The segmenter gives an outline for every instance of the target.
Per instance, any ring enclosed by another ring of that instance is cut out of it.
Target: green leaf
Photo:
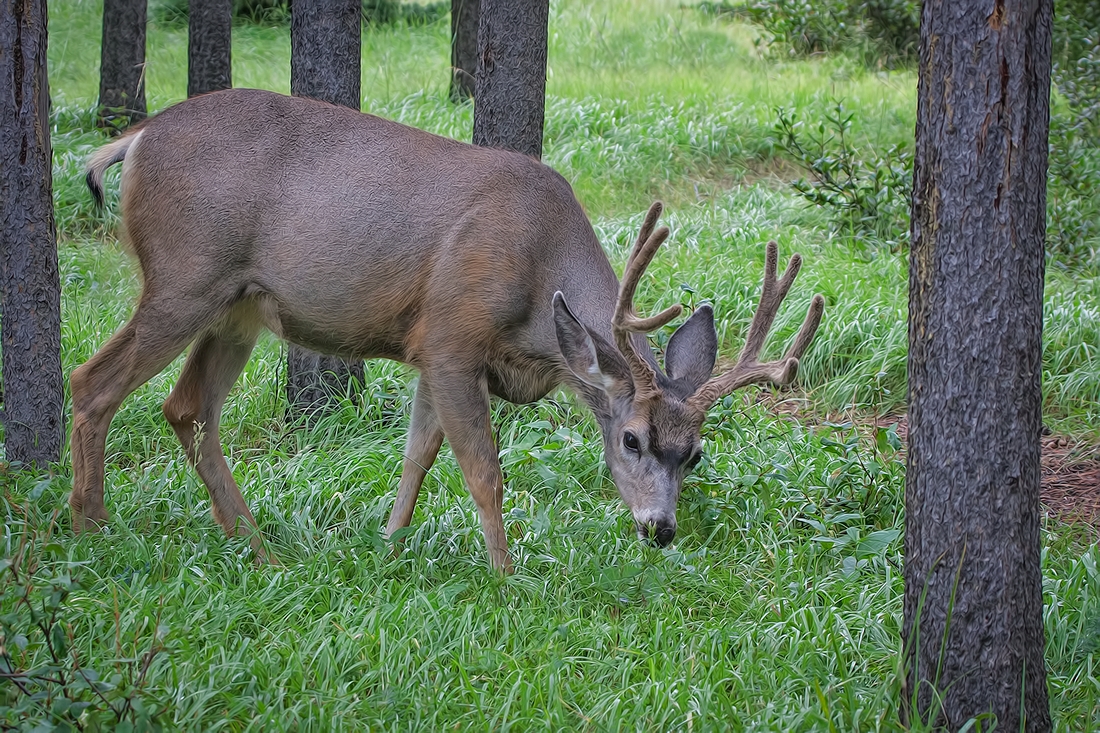
[[[59,657],[63,657],[67,654],[68,648],[68,640],[62,624],[58,623],[51,628],[51,640],[54,654]]]
[[[55,716],[59,717],[65,715],[71,709],[72,701],[66,697],[59,697],[55,698],[51,706],[51,713]]]
[[[886,549],[900,534],[900,530],[894,529],[882,530],[871,533],[858,543],[856,547],[856,555],[860,557],[877,556],[883,554]]]

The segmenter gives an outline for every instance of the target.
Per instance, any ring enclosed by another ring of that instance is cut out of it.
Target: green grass
[[[674,235],[647,275],[639,297],[647,310],[678,301],[715,305],[722,356],[735,356],[758,296],[764,241],[775,238],[784,257],[799,250],[807,264],[776,325],[773,351],[797,329],[813,291],[826,295],[826,318],[801,371],[800,388],[777,396],[798,406],[805,419],[785,418],[753,389],[715,406],[704,429],[706,457],[684,486],[676,546],[663,552],[638,543],[604,466],[594,420],[564,394],[529,407],[497,406],[495,422],[508,483],[504,512],[518,572],[505,580],[488,573],[477,516],[454,458],[446,448],[430,473],[402,554],[396,559],[379,536],[395,492],[415,375],[392,362],[369,363],[364,399],[303,430],[284,423],[283,345],[263,338],[227,404],[221,430],[231,467],[281,566],[253,567],[245,542],[226,539],[210,517],[210,501],[159,411],[181,362],[136,391],[114,420],[107,451],[108,531],[73,539],[65,505],[70,483],[67,456],[54,475],[3,474],[3,557],[15,557],[24,537],[42,562],[34,578],[69,569],[84,579],[64,610],[80,660],[105,671],[148,648],[160,623],[163,649],[150,668],[144,698],[163,707],[168,729],[240,731],[358,729],[898,730],[903,464],[887,429],[869,428],[869,416],[904,410],[907,261],[832,232],[823,213],[806,208],[782,182],[788,171],[772,132],[778,105],[816,121],[832,98],[858,111],[852,135],[869,151],[912,140],[916,77],[910,72],[872,73],[843,56],[784,62],[759,58],[750,27],[703,16],[670,0],[561,1],[552,5],[545,159],[572,182],[616,266],[621,266],[649,201],[663,198]],[[55,181],[63,290],[63,361],[66,373],[91,356],[128,317],[139,283],[114,237],[115,209],[95,213],[83,183],[82,159],[104,139],[90,124],[96,97],[100,2],[51,1],[50,71],[54,108]],[[1057,730],[1076,731],[1100,725],[1100,582],[1094,536],[1050,519],[1043,534],[1048,669]],[[424,27],[371,29],[364,34],[363,109],[453,137],[469,139],[472,108],[447,102],[448,27],[445,21]],[[1046,421],[1061,431],[1089,437],[1097,427],[1100,283],[1092,272],[1059,269],[1048,276],[1046,303]],[[234,83],[289,90],[287,28],[242,26],[234,29]],[[186,32],[152,26],[149,35],[148,97],[154,110],[184,97],[186,84]]]

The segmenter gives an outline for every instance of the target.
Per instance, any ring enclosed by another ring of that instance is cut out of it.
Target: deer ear
[[[598,335],[593,333],[576,318],[568,306],[561,291],[554,293],[553,304],[555,328],[560,350],[567,364],[576,377],[586,384],[612,395],[624,394],[634,388],[628,365],[616,349]]]
[[[692,390],[696,390],[709,379],[714,368],[717,351],[717,336],[713,318],[713,309],[708,305],[703,305],[694,312],[690,318],[677,329],[669,341],[665,357],[666,372],[671,379],[683,381],[691,385]]]

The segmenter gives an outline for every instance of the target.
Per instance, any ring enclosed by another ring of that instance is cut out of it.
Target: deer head
[[[767,243],[762,295],[736,366],[717,377],[711,377],[717,354],[717,338],[711,306],[701,306],[675,332],[668,343],[664,372],[659,368],[644,335],[666,325],[682,312],[678,304],[645,319],[634,312],[633,297],[639,280],[670,231],[665,227],[654,230],[662,208],[657,202],[649,210],[625,268],[611,325],[614,345],[574,317],[560,291],[552,300],[558,345],[571,371],[581,384],[581,395],[594,411],[602,433],[606,460],[620,495],[631,511],[640,537],[667,546],[676,533],[676,506],[684,478],[701,457],[701,431],[708,408],[717,400],[749,384],[788,385],[796,375],[799,362],[813,338],[822,318],[824,299],[815,294],[805,320],[788,352],[778,361],[760,363],[758,359],[772,323],[801,266],[801,256],[793,255],[782,277],[776,279],[777,243]]]

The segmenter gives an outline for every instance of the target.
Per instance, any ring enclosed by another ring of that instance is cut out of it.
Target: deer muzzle
[[[635,518],[638,535],[641,540],[653,543],[660,547],[667,547],[674,539],[677,527],[675,517],[661,516],[651,516],[642,519],[636,516]]]

